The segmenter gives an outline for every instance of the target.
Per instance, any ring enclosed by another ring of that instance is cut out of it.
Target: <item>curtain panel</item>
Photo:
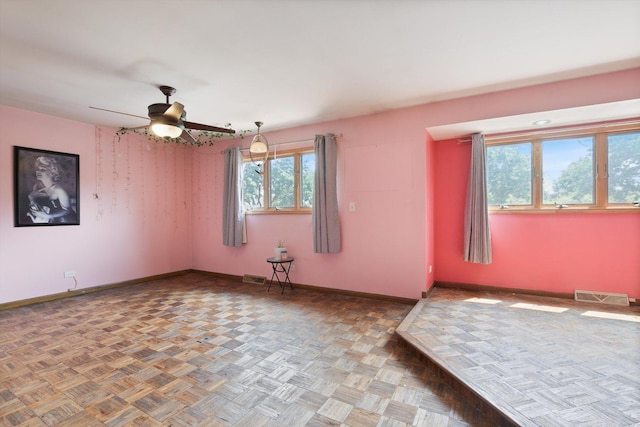
[[[239,147],[224,150],[224,179],[223,202],[223,245],[228,246],[237,247],[242,245],[243,241],[244,217],[242,202],[242,155]]]
[[[314,253],[337,253],[341,251],[341,236],[339,218],[337,191],[337,147],[335,134],[315,135],[315,162],[314,195],[312,210]]]
[[[482,264],[488,264],[492,263],[491,237],[488,214],[488,203],[486,179],[486,149],[483,134],[472,134],[472,150],[470,170],[466,199],[464,229],[464,261]]]

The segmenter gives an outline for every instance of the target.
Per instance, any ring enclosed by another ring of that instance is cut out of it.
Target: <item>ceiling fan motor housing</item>
[[[162,117],[167,110],[172,104],[160,103],[155,103],[157,104],[152,104],[148,106],[148,115],[151,120]],[[186,110],[183,110],[179,121],[186,121]],[[168,119],[165,115],[164,120]]]

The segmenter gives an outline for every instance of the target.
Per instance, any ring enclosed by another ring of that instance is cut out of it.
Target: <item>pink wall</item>
[[[222,149],[241,141],[235,141],[193,152],[195,182],[215,182],[210,188],[194,188],[194,200],[201,199],[200,207],[194,202],[193,220],[194,232],[194,268],[236,275],[250,274],[271,276],[271,269],[265,258],[272,256],[274,245],[284,239],[289,254],[295,257],[295,271],[291,273],[291,280],[295,283],[362,292],[416,298],[426,289],[425,274],[426,253],[425,242],[425,129],[415,123],[413,115],[393,112],[265,133],[271,144],[308,139],[319,133],[343,134],[338,140],[338,187],[343,250],[338,254],[314,254],[311,215],[247,215],[248,244],[236,249],[222,246],[221,225],[223,166]],[[356,212],[348,212],[349,202],[356,203]]]
[[[119,142],[114,141],[112,131],[96,131],[94,126],[6,107],[0,105],[0,169],[3,175],[0,181],[0,249],[0,303],[64,292],[75,285],[73,279],[63,277],[63,271],[75,270],[79,289],[191,268],[190,229],[190,172],[184,160],[189,158],[189,152],[179,147],[152,143],[141,137],[125,137]],[[13,227],[13,145],[80,154],[80,226]]]
[[[640,216],[639,212],[603,214],[490,214],[492,238],[493,262],[489,266],[462,262],[464,205],[470,155],[470,144],[459,144],[455,141],[438,141],[436,145],[436,180],[435,197],[439,202],[435,207],[436,281],[442,281],[539,290],[561,293],[571,293],[576,289],[624,293],[636,298],[640,297]]]
[[[428,133],[426,135],[426,182],[426,233],[425,237],[426,249],[426,283],[428,288],[433,284],[435,275],[435,241],[434,237],[435,223],[435,219],[434,215],[436,202],[435,195],[436,144]]]
[[[537,85],[438,102],[413,107],[423,118],[423,125],[427,127],[517,115],[615,102],[627,100],[640,99],[640,67],[616,72]]]

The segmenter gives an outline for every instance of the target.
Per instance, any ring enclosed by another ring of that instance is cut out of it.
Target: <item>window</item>
[[[266,162],[255,163],[249,158],[245,158],[243,166],[243,199],[245,211],[255,213],[310,213],[312,208],[315,165],[315,156],[312,148],[278,152],[277,156],[270,155]]]
[[[579,204],[590,205],[594,203],[595,199],[594,150],[594,137],[579,137],[577,138],[566,138],[554,140],[545,140],[541,141],[542,159],[542,205],[548,205]]]
[[[637,208],[640,201],[640,127],[627,125],[614,127],[588,129],[579,133],[566,131],[498,140],[487,139],[487,187],[489,203],[493,209],[517,211],[570,209],[604,209]]]
[[[301,207],[311,209],[313,202],[313,192],[315,172],[315,153],[305,153],[301,155],[301,189],[300,187],[301,194],[300,198],[301,202]]]
[[[487,159],[487,185],[489,205],[532,205],[532,143],[520,143],[518,144],[488,146],[486,151]]]
[[[608,185],[607,191],[608,197],[608,203],[612,204],[623,203],[631,203],[640,201],[640,132],[608,135],[607,167]]]

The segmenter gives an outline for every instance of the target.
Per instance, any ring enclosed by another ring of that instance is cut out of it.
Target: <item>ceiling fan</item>
[[[189,133],[188,129],[223,133],[234,134],[236,130],[186,121],[186,112],[183,104],[177,102],[169,103],[170,96],[177,92],[175,88],[168,86],[159,86],[160,91],[166,96],[166,103],[156,103],[148,106],[148,119],[150,119],[150,124],[142,127],[150,127],[151,132],[157,136],[161,137],[176,138],[181,138],[191,143],[196,143],[195,138]],[[94,107],[89,108],[147,119],[147,117]]]

